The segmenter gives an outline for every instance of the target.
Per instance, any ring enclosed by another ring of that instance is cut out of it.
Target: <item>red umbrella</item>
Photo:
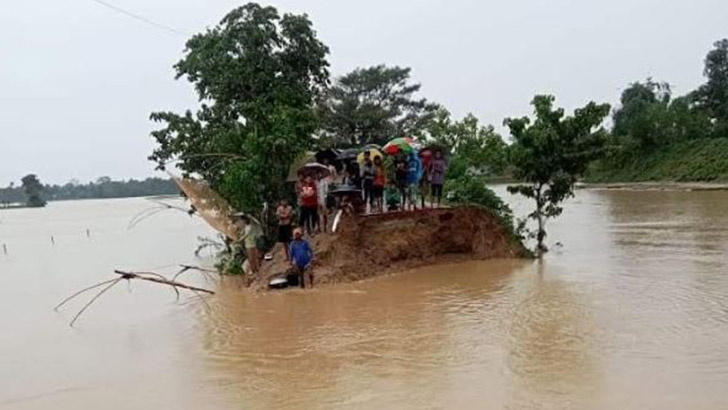
[[[383,150],[386,154],[391,155],[396,155],[402,153],[409,153],[414,152],[414,148],[411,144],[412,138],[395,138],[384,146]]]

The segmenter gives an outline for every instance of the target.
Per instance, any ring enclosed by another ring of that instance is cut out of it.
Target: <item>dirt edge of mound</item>
[[[318,235],[310,239],[316,255],[313,267],[315,285],[345,283],[398,272],[421,266],[456,261],[529,257],[529,251],[487,210],[475,207],[457,207],[363,216],[343,216],[337,233]],[[282,251],[274,253],[273,260],[265,263],[258,275],[248,277],[245,284],[254,291],[266,290],[271,279],[285,275],[290,269]]]

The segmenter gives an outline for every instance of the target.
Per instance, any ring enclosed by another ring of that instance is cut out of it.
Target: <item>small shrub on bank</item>
[[[464,174],[459,177],[448,180],[445,188],[448,195],[448,202],[452,204],[461,205],[472,205],[482,207],[490,211],[496,216],[506,229],[510,231],[517,239],[520,235],[516,234],[514,227],[514,220],[513,213],[509,206],[493,191],[486,186],[486,181],[484,177],[472,175]]]

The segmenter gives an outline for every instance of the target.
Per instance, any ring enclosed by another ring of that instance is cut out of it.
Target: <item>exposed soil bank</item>
[[[313,269],[316,285],[355,281],[434,263],[463,259],[520,258],[529,256],[528,252],[490,212],[476,207],[459,207],[364,216],[343,216],[337,234],[319,235],[311,240],[315,250],[316,258]],[[258,290],[265,289],[272,278],[285,274],[289,269],[281,252],[276,252],[273,261],[265,263],[259,276],[248,279],[248,286]]]

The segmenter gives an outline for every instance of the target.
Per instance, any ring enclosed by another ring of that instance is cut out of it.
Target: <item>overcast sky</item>
[[[615,103],[626,84],[649,76],[672,83],[677,94],[688,91],[702,82],[702,60],[714,41],[728,36],[728,0],[669,1],[665,0],[499,0],[399,1],[287,0],[272,2],[281,11],[308,12],[322,40],[331,48],[330,62],[333,74],[341,74],[356,67],[382,63],[412,67],[414,79],[423,84],[422,95],[449,108],[457,117],[472,112],[486,122],[500,126],[504,117],[530,113],[528,103],[535,93],[554,93],[562,106],[572,109],[591,100]],[[184,81],[175,81],[172,65],[180,59],[187,35],[177,35],[133,19],[90,0],[29,0],[4,2],[0,10],[0,187],[33,171],[45,182],[64,183],[73,178],[86,182],[103,175],[118,178],[141,178],[154,175],[153,164],[145,160],[153,148],[149,115],[152,110],[182,110],[197,106],[190,85]],[[217,23],[225,13],[243,2],[220,0],[106,0],[115,5],[186,33],[197,32]]]

